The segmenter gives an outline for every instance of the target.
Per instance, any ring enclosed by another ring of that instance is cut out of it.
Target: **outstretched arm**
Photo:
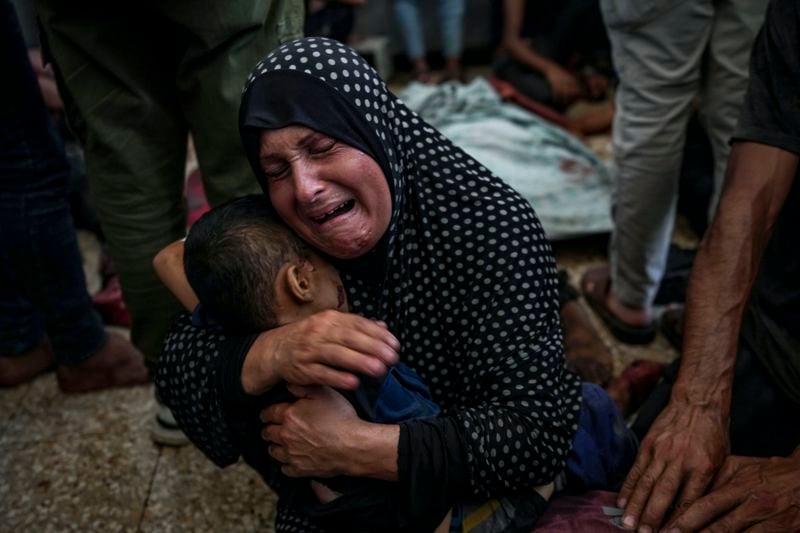
[[[717,214],[700,247],[691,276],[687,296],[684,345],[680,370],[669,404],[656,420],[642,444],[637,460],[620,493],[620,505],[625,507],[623,522],[626,527],[649,526],[653,531],[659,526],[673,500],[677,497],[678,509],[683,509],[704,494],[729,452],[728,432],[733,378],[741,320],[757,274],[762,255],[793,182],[798,163],[798,155],[782,149],[757,143],[744,142],[735,144],[731,154],[726,181]]]
[[[162,282],[174,295],[188,311],[192,311],[198,305],[199,301],[195,293],[192,289],[185,275],[183,262],[184,252],[184,240],[180,240],[170,244],[159,252],[153,260],[153,267],[157,275]]]

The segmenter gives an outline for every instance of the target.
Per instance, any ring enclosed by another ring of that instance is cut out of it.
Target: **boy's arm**
[[[192,311],[198,305],[199,301],[195,293],[189,284],[185,274],[183,266],[184,244],[183,239],[170,244],[159,252],[155,257],[153,261],[153,266],[157,275],[162,282],[184,306],[187,310]]]

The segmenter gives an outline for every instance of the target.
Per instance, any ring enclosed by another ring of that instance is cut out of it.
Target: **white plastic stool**
[[[374,67],[383,80],[388,81],[393,73],[393,67],[392,60],[389,48],[389,38],[381,35],[367,37],[353,45],[353,48]]]

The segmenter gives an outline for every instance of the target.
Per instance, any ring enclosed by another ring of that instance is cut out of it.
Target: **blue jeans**
[[[404,39],[407,57],[412,60],[423,59],[426,53],[424,38],[424,28],[420,16],[420,0],[394,0],[394,11]],[[437,8],[441,31],[441,37],[444,56],[449,59],[456,59],[460,57],[463,45],[463,26],[464,0],[437,0]]]
[[[20,355],[36,347],[48,335],[60,364],[76,364],[94,354],[107,340],[102,322],[93,309],[86,287],[75,231],[67,200],[70,186],[69,169],[60,140],[41,98],[13,6],[6,0],[0,0],[0,71],[5,72],[3,100],[0,109],[0,356]]]

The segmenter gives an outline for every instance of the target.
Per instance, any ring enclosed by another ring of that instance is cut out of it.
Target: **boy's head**
[[[228,330],[253,332],[272,328],[298,320],[325,309],[347,310],[345,292],[337,271],[310,249],[272,214],[263,195],[251,195],[228,202],[208,212],[193,225],[185,241],[184,268],[189,283],[210,315]]]

